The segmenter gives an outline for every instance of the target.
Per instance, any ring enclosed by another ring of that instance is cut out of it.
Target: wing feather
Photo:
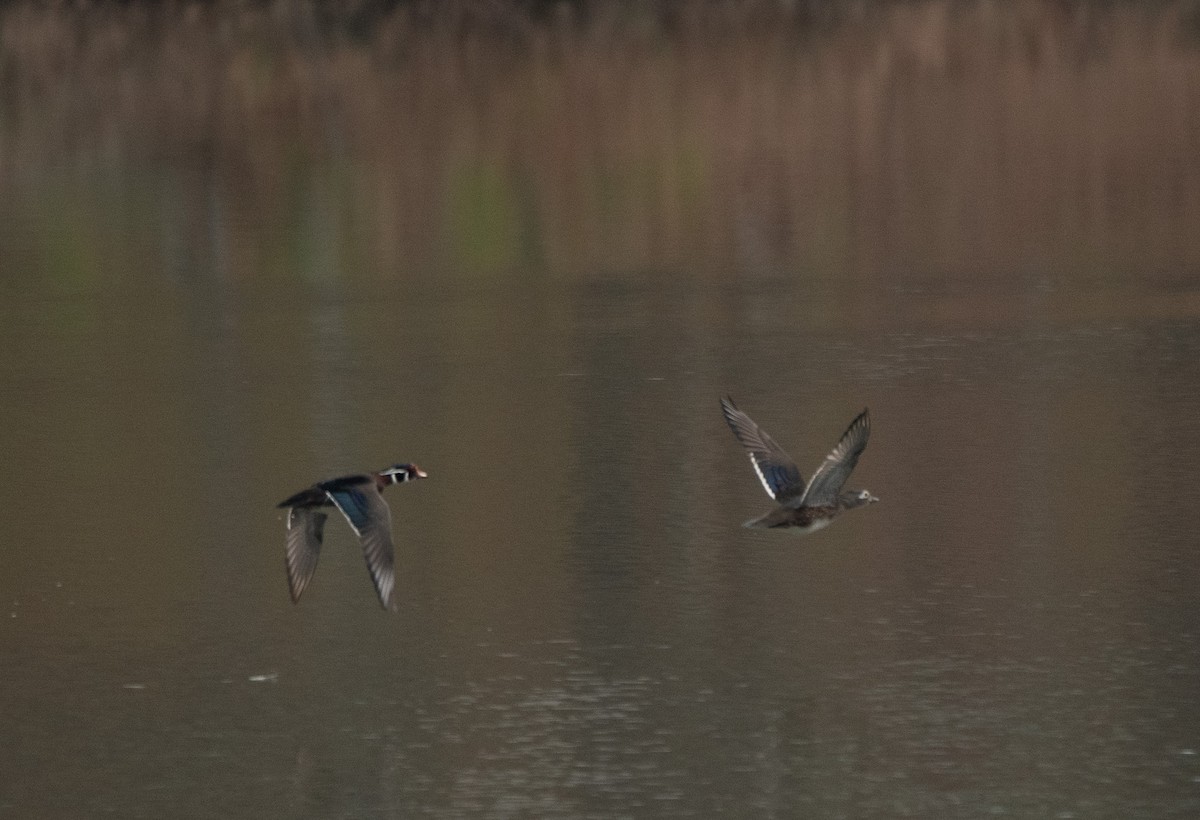
[[[734,434],[747,451],[752,465],[766,492],[773,499],[781,503],[789,499],[803,495],[805,491],[805,483],[796,465],[789,455],[760,427],[745,413],[737,408],[731,397],[723,397],[720,402],[726,420]]]
[[[835,504],[839,493],[852,472],[867,444],[870,433],[870,422],[868,410],[864,409],[850,424],[837,445],[826,457],[813,476],[805,493],[800,500],[800,504],[807,506],[818,506]]]
[[[316,568],[323,537],[323,527],[327,517],[325,513],[302,507],[294,507],[289,510],[287,541],[285,559],[290,592],[293,603],[297,603],[314,573]]]
[[[327,490],[330,499],[343,514],[360,539],[366,563],[383,609],[391,609],[391,598],[394,585],[394,550],[391,533],[391,519],[389,507],[374,485],[359,486]]]

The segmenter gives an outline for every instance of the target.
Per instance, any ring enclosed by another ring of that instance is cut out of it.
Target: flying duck
[[[761,528],[788,528],[802,534],[813,532],[827,526],[844,510],[857,508],[880,500],[865,489],[840,492],[867,444],[870,428],[868,410],[864,409],[850,424],[837,445],[816,470],[807,486],[794,462],[780,446],[745,413],[737,408],[731,397],[723,397],[720,402],[725,418],[736,437],[746,449],[753,467],[768,495],[779,505],[764,515],[745,522],[743,526]]]
[[[314,574],[323,536],[323,527],[328,515],[318,508],[334,506],[341,512],[360,539],[367,566],[382,606],[392,610],[391,596],[394,584],[394,564],[390,509],[380,493],[388,485],[426,477],[426,473],[414,464],[397,464],[377,472],[344,476],[319,482],[279,503],[278,508],[288,508],[286,562],[291,598],[296,604]]]

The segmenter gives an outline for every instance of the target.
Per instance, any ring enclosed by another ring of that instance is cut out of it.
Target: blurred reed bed
[[[289,232],[343,248],[354,269],[372,276],[465,275],[802,275],[830,283],[863,279],[945,287],[962,277],[1119,279],[1134,269],[1170,284],[1195,273],[1200,257],[1200,54],[1196,3],[980,2],[786,4],[760,2],[525,5],[471,2],[327,6],[313,3],[5,4],[0,14],[0,214],[38,239],[66,200],[85,212],[124,212],[135,230],[161,210],[188,207],[162,198],[218,199],[241,276],[265,276],[292,263],[264,249]]]

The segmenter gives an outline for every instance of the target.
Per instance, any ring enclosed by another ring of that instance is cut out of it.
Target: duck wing
[[[289,510],[287,522],[288,526],[285,560],[291,597],[294,604],[298,601],[315,572],[323,537],[323,527],[328,515],[309,508],[301,507],[294,507]]]
[[[389,507],[372,481],[371,483],[348,486],[340,486],[326,490],[331,501],[342,512],[360,540],[367,566],[382,606],[386,609],[391,609],[391,597],[394,584],[394,551],[391,533],[391,519]]]
[[[813,476],[806,491],[795,506],[814,506],[835,505],[840,491],[854,469],[860,456],[866,447],[870,432],[870,422],[868,410],[864,409],[850,424],[837,445],[826,457]]]
[[[753,467],[768,495],[781,504],[789,499],[801,497],[805,491],[805,483],[795,463],[781,447],[745,413],[737,408],[731,397],[721,398],[721,405],[726,420],[734,434],[747,451]]]

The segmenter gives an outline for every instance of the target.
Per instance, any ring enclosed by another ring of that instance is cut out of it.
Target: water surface
[[[1114,46],[1077,66],[995,52],[999,73],[956,71],[955,55],[883,68],[854,44],[887,42],[912,21],[835,30],[848,39],[778,51],[765,65],[729,46],[715,57],[749,72],[740,82],[702,75],[672,91],[687,103],[661,122],[614,107],[613,131],[555,131],[582,178],[531,162],[534,129],[492,130],[513,73],[479,85],[479,97],[455,103],[457,144],[401,129],[393,149],[352,136],[340,149],[239,164],[265,137],[214,130],[206,149],[158,133],[160,152],[141,162],[83,147],[64,166],[58,145],[27,155],[38,120],[21,108],[0,148],[7,198],[0,230],[0,421],[7,531],[0,553],[0,693],[8,730],[0,751],[0,813],[13,816],[230,817],[1190,817],[1200,813],[1200,625],[1194,513],[1200,503],[1200,300],[1194,254],[1195,179],[1195,126],[1186,95],[1141,100],[1171,131],[1144,163],[1112,131],[1067,127],[1066,145],[1093,133],[1091,160],[1031,170],[1020,162],[1061,131],[984,129],[1008,104],[964,113],[962,100],[1002,79],[1016,96],[1024,76],[1092,88],[1098,77],[1188,77],[1198,62],[1187,45]],[[331,519],[319,570],[299,606],[290,604],[283,567],[284,520],[274,504],[315,479],[399,461],[417,461],[432,479],[389,490],[397,545],[397,614],[380,611],[350,529]],[[884,499],[809,538],[739,528],[770,505],[717,406],[728,392],[811,472],[859,409],[871,407],[873,438],[851,481]],[[786,101],[747,96],[756,78],[832,100],[857,76],[864,110],[893,110],[892,129],[877,133],[831,115],[805,132]],[[677,152],[706,99],[751,107],[746,153]],[[924,160],[934,124],[947,109],[969,144],[995,149],[943,172]],[[548,112],[586,65],[514,60],[549,83]],[[407,151],[419,144],[434,156],[466,150],[469,171],[432,180]],[[688,40],[629,71],[676,79],[695,59]],[[1051,190],[1032,215],[1013,208],[1041,173]],[[430,76],[402,63],[379,69],[386,83]],[[1119,184],[1126,167],[1146,169],[1150,194]],[[825,134],[797,155],[775,136]],[[438,205],[422,215],[407,198],[428,191]],[[883,71],[898,94],[870,95]]]

